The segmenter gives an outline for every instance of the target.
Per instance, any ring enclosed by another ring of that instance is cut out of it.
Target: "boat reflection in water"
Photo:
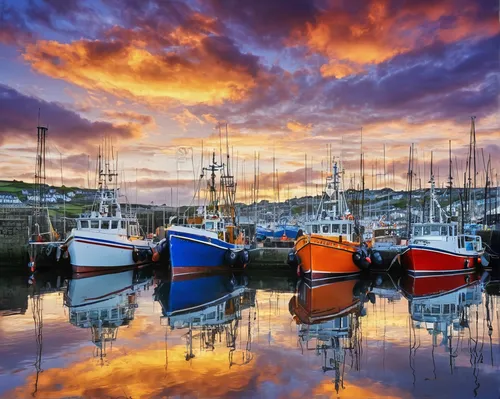
[[[302,349],[314,351],[317,356],[322,356],[323,360],[322,371],[334,370],[335,374],[334,382],[337,393],[343,385],[343,378],[346,362],[345,355],[349,354],[351,359],[350,364],[351,369],[359,370],[361,350],[361,333],[359,319],[367,313],[363,303],[369,299],[374,300],[373,294],[368,294],[366,289],[369,284],[357,278],[348,279],[330,282],[316,286],[311,286],[306,280],[302,280],[299,284],[296,295],[289,301],[289,310],[297,324],[299,343]]]
[[[415,384],[416,376],[415,358],[417,349],[420,345],[420,335],[415,331],[419,329],[428,331],[432,341],[432,360],[434,367],[434,378],[437,378],[434,354],[434,348],[442,346],[449,357],[450,372],[453,373],[457,356],[460,354],[460,340],[469,339],[470,360],[475,380],[474,396],[476,396],[480,385],[478,381],[479,365],[483,360],[481,337],[482,333],[476,323],[471,323],[471,309],[475,309],[476,320],[479,314],[478,305],[482,304],[482,292],[483,286],[477,275],[466,276],[462,275],[437,276],[422,278],[407,276],[402,281],[403,294],[407,298],[409,311],[412,322],[409,336],[410,346],[410,355],[409,359]]]
[[[72,325],[82,328],[89,328],[91,332],[91,339],[96,347],[95,355],[102,357],[106,355],[106,345],[116,340],[119,327],[128,325],[134,318],[137,306],[137,292],[144,290],[148,290],[152,284],[152,275],[149,269],[129,270],[117,273],[103,274],[94,274],[88,277],[70,279],[64,298],[65,305],[69,308],[69,321]]]
[[[186,341],[186,360],[190,360],[196,356],[193,350],[193,341],[200,340],[199,350],[215,350],[216,344],[224,338],[226,346],[229,350],[229,366],[234,365],[233,356],[236,349],[236,342],[239,324],[242,319],[242,311],[251,307],[255,307],[255,290],[246,289],[248,281],[246,275],[230,274],[215,275],[183,276],[174,277],[171,281],[162,281],[155,290],[155,300],[161,303],[162,311],[162,323],[168,326],[170,330],[183,329],[187,330],[183,336]],[[248,341],[243,356],[243,364],[252,361],[251,349],[251,332],[247,337]],[[255,318],[248,317],[248,332],[251,328],[251,324]]]

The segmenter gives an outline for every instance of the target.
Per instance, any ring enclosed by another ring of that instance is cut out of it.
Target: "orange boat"
[[[340,184],[340,172],[335,162],[333,168],[333,174],[327,177],[325,190],[318,210],[315,219],[305,223],[306,231],[305,235],[300,229],[295,243],[294,250],[289,256],[289,263],[297,265],[298,270],[308,279],[327,279],[359,274],[363,269],[367,269],[371,262],[368,246],[360,243],[360,236],[357,230],[352,216],[348,211],[346,202]]]

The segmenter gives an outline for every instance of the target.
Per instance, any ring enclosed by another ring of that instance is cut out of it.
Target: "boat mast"
[[[360,154],[360,168],[361,190],[361,212],[360,219],[364,219],[364,198],[365,192],[364,171],[364,164],[363,143],[363,139],[362,126],[361,129],[361,133]]]
[[[411,222],[412,200],[412,191],[413,169],[413,150],[414,144],[412,143],[409,150],[408,174],[408,186],[409,190],[408,203],[408,227],[407,225],[408,233],[408,237],[410,236],[411,232]]]
[[[452,166],[451,145],[451,140],[449,140],[449,174],[448,179],[449,199],[449,222],[453,221],[452,220],[453,213],[452,212],[452,191],[453,187]]]
[[[430,193],[430,202],[429,221],[430,223],[434,223],[435,210],[434,206],[435,196],[435,182],[433,168],[433,153],[431,150],[431,157],[430,174],[430,178],[429,182],[431,186]]]

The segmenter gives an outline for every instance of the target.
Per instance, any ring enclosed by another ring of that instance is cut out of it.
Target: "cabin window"
[[[117,308],[113,308],[111,311],[111,319],[117,319],[118,317],[118,310]]]
[[[329,225],[322,225],[322,232],[325,233],[329,233]]]
[[[319,232],[318,225],[312,225],[312,233],[317,233]]]
[[[416,236],[422,236],[423,231],[423,227],[421,226],[415,226],[413,230],[413,235]]]
[[[102,220],[104,221],[101,221],[101,230],[104,229],[104,230],[108,230],[109,228],[109,221],[105,220],[107,221]]]
[[[209,230],[213,229],[214,227],[214,223],[212,222],[206,222],[206,229]]]
[[[447,234],[448,229],[447,228],[446,226],[442,226],[440,230],[441,230],[441,235],[446,236]]]
[[[218,223],[218,229],[221,230],[223,229],[223,223]]]
[[[342,234],[347,234],[347,224],[343,224],[342,227]]]
[[[116,220],[112,220],[111,224],[111,228],[114,229],[118,229],[120,225],[120,221]]]
[[[450,314],[450,304],[445,304],[443,307],[443,313],[446,314]]]
[[[338,224],[334,224],[333,226],[332,224],[332,233],[340,233],[340,226]]]
[[[108,316],[108,311],[105,309],[104,309],[100,311],[100,318],[103,319],[107,318]]]
[[[87,220],[84,220],[80,221],[80,224],[82,229],[86,229],[89,228],[89,221]]]
[[[99,314],[98,310],[91,310],[90,313],[90,320],[98,320],[99,316]]]
[[[99,229],[99,221],[97,220],[91,220],[91,228],[94,229]]]
[[[78,314],[78,318],[80,322],[83,322],[88,320],[87,314],[86,312],[82,312]]]

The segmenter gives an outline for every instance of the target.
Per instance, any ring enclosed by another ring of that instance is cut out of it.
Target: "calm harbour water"
[[[322,397],[357,398],[500,398],[500,333],[498,289],[491,284],[487,291],[481,282],[448,277],[422,283],[406,278],[394,281],[386,277],[364,282],[353,280],[332,283],[314,288],[286,277],[232,276],[208,276],[182,281],[163,280],[153,271],[143,270],[69,280],[53,275],[39,275],[31,286],[21,277],[1,277],[2,291],[0,317],[0,398],[173,398],[178,397],[299,398]],[[434,285],[448,291],[435,293]]]

